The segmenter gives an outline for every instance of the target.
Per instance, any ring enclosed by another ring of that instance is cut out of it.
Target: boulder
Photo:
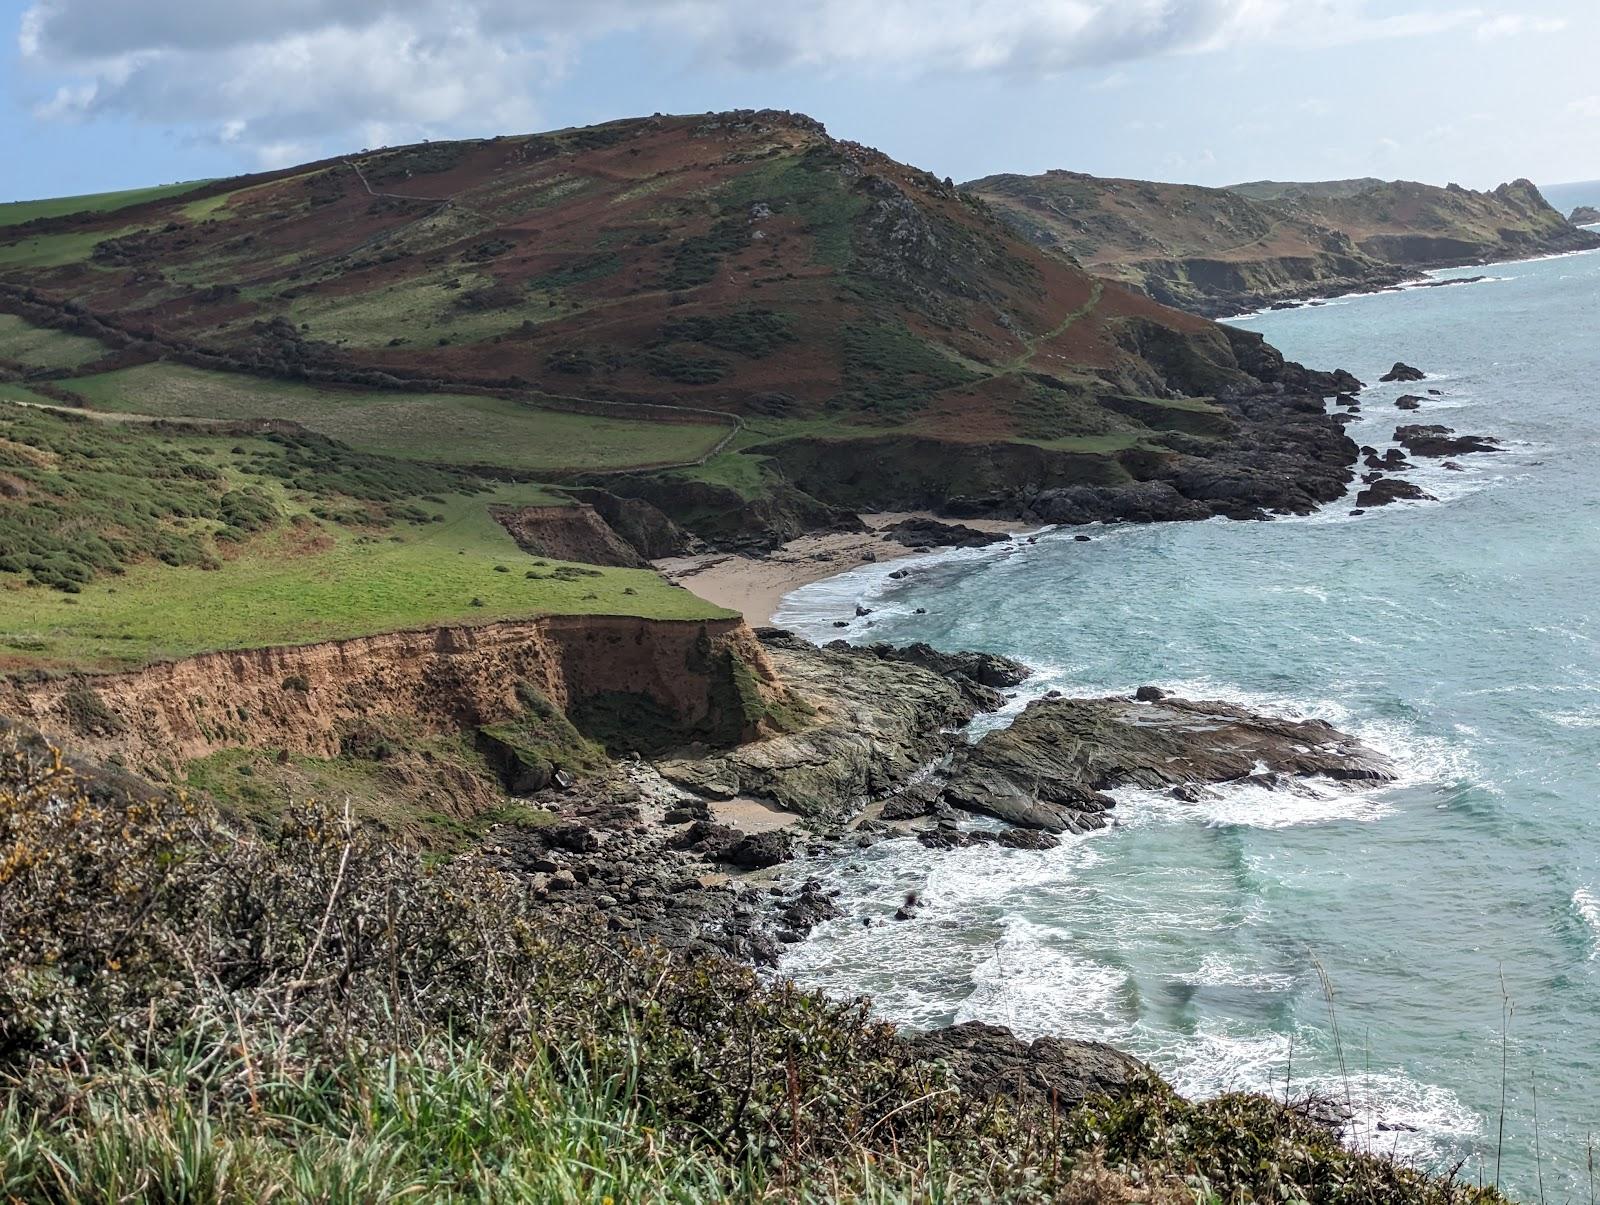
[[[1416,395],[1403,395],[1396,399],[1395,404],[1396,407],[1403,410],[1416,410],[1420,408],[1423,398]]]
[[[1068,1110],[1096,1097],[1122,1094],[1140,1085],[1158,1081],[1154,1072],[1139,1060],[1102,1043],[1047,1037],[1025,1042],[1003,1027],[972,1021],[906,1038],[917,1058],[947,1064],[963,1092],[977,1099],[1010,1098]]]
[[[1393,439],[1407,449],[1412,455],[1431,458],[1442,458],[1474,453],[1489,453],[1501,451],[1496,441],[1489,437],[1473,435],[1457,435],[1451,428],[1440,425],[1410,425],[1397,428]]]
[[[1356,506],[1363,508],[1373,508],[1404,500],[1413,501],[1438,501],[1414,483],[1398,477],[1387,477],[1373,483],[1357,495]]]
[[[1411,382],[1423,380],[1427,377],[1424,372],[1403,362],[1396,361],[1389,372],[1379,377],[1380,381],[1385,383],[1398,382]]]
[[[914,517],[903,520],[883,530],[896,541],[908,547],[979,547],[1005,542],[1010,538],[1005,534],[987,532],[960,524],[952,524],[925,517]]]
[[[745,835],[714,853],[715,860],[742,870],[764,869],[788,860],[793,856],[793,843],[789,834],[780,830]]]

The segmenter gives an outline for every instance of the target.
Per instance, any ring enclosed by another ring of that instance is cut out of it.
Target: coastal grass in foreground
[[[122,798],[105,783],[91,795],[46,747],[12,744],[0,759],[0,1196],[16,1202],[426,1199],[452,1201],[1020,1201],[1200,1203],[1303,1201],[1321,1205],[1493,1205],[1500,1195],[1349,1150],[1301,1112],[1256,1095],[1187,1103],[1158,1082],[1059,1115],[1044,1104],[967,1098],[945,1064],[924,1062],[861,1002],[832,1001],[710,955],[679,956],[609,934],[602,918],[551,917],[512,876],[465,858],[430,862],[326,809],[300,809],[265,836],[230,831],[204,804],[182,796]]]

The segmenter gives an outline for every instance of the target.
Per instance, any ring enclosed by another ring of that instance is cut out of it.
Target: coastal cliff
[[[1163,303],[1215,317],[1311,298],[1394,287],[1426,270],[1600,247],[1600,236],[1580,229],[1552,208],[1528,180],[1517,180],[1487,192],[1401,181],[1360,180],[1310,184],[1263,182],[1220,188],[1099,177],[1053,170],[1038,176],[995,175],[963,185],[1032,242],[1069,255],[1091,270],[1133,286]]]
[[[275,749],[322,758],[337,757],[351,725],[404,717],[425,732],[468,731],[526,718],[529,688],[565,714],[589,705],[645,707],[677,728],[682,739],[746,739],[757,734],[764,706],[784,693],[771,665],[742,620],[671,621],[619,616],[551,616],[527,620],[404,631],[317,644],[207,653],[121,673],[14,677],[0,686],[0,710],[49,734],[74,753],[119,764],[160,780],[181,780],[184,764],[229,748]]]

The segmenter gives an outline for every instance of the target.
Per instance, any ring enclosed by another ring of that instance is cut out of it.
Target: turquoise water
[[[1273,711],[1322,716],[1392,754],[1404,771],[1396,786],[1364,793],[1318,783],[1301,793],[1244,788],[1197,806],[1138,791],[1120,793],[1117,826],[1043,853],[994,849],[933,852],[899,839],[823,867],[848,911],[791,952],[785,969],[806,983],[873,995],[883,1014],[923,1026],[977,1018],[1037,1033],[1104,1039],[1143,1055],[1185,1091],[1323,1089],[1353,1102],[1352,1141],[1493,1179],[1502,1086],[1506,1097],[1502,1181],[1527,1198],[1587,1199],[1586,1136],[1600,1125],[1600,344],[1600,253],[1491,267],[1485,283],[1371,296],[1240,320],[1295,358],[1320,367],[1346,366],[1371,383],[1397,357],[1432,373],[1422,386],[1372,386],[1352,436],[1383,449],[1398,421],[1434,421],[1507,440],[1503,454],[1462,458],[1463,474],[1432,466],[1411,475],[1442,501],[1397,505],[1352,519],[1347,502],[1304,520],[1095,528],[1089,544],[1057,531],[1028,544],[872,566],[791,594],[778,621],[825,640],[861,597],[875,610],[845,635],[1007,652],[1040,668],[1028,690],[1091,694],[1155,683],[1189,696],[1233,699]],[[861,915],[886,918],[912,887],[927,904],[917,921],[862,927]],[[1442,389],[1415,417],[1392,408],[1395,395]]]

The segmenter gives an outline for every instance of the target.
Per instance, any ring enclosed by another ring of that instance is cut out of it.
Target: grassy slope
[[[2,643],[25,646],[27,659],[113,666],[181,656],[212,649],[305,643],[450,622],[477,622],[542,614],[634,614],[663,618],[696,618],[727,614],[649,571],[586,567],[582,576],[565,579],[550,576],[560,563],[534,563],[487,514],[486,503],[528,504],[549,499],[523,487],[505,486],[486,496],[455,500],[435,509],[444,522],[373,538],[352,530],[328,529],[331,546],[306,551],[299,532],[287,531],[260,536],[251,549],[215,570],[144,563],[117,578],[94,582],[74,596],[29,586],[4,594]]]
[[[0,228],[42,218],[50,218],[85,212],[109,212],[150,201],[177,196],[193,191],[209,181],[199,180],[167,185],[48,199],[0,203]]]
[[[34,326],[13,315],[0,313],[0,361],[10,361],[30,369],[55,370],[77,369],[104,356],[108,350],[96,340],[57,330]]]
[[[661,423],[567,412],[498,397],[451,394],[329,389],[163,363],[156,363],[58,382],[95,409],[170,417],[287,419],[368,452],[430,462],[488,465],[552,474],[682,463],[706,454],[729,430],[721,423]]]
[[[1130,351],[1122,329],[1130,318],[1168,325],[1207,344],[1205,355],[1231,359],[1213,331],[1119,291],[1102,293],[1086,274],[1031,247],[954,189],[869,149],[829,138],[814,122],[788,114],[744,113],[634,121],[548,135],[395,148],[357,159],[374,199],[349,164],[315,165],[270,177],[243,177],[198,200],[160,202],[126,218],[76,219],[0,244],[0,280],[258,363],[411,374],[442,382],[513,382],[546,394],[675,403],[913,431],[936,438],[1037,440],[1100,434],[1095,428],[1039,430],[1037,417],[1018,416],[1016,374],[1039,369],[1096,388],[1155,395],[1183,387]]]
[[[0,493],[0,521],[59,535],[44,563],[53,570],[65,560],[72,593],[34,583],[25,572],[0,571],[0,659],[10,667],[57,664],[123,666],[210,649],[307,642],[434,624],[560,613],[607,613],[684,618],[726,614],[647,571],[567,567],[525,556],[488,513],[488,505],[549,503],[553,498],[533,486],[483,486],[469,478],[425,476],[412,488],[431,492],[379,501],[347,495],[338,462],[314,462],[309,469],[268,472],[261,466],[282,463],[282,445],[265,439],[152,431],[133,424],[75,421],[12,407],[0,412],[0,474],[14,485]],[[226,539],[215,501],[228,491],[246,490],[265,500],[273,517],[267,526]],[[79,533],[119,534],[112,550],[89,551]],[[384,461],[357,460],[357,472],[385,477]],[[97,555],[102,566],[72,558]]]

